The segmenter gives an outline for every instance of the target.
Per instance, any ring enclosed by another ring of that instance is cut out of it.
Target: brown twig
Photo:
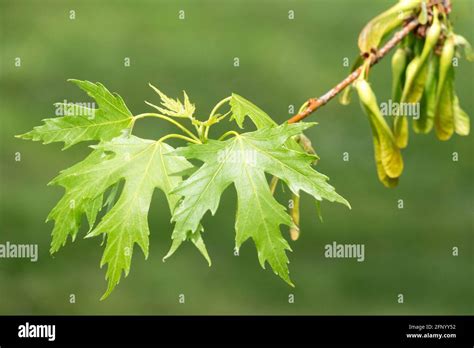
[[[321,97],[309,99],[305,108],[300,112],[289,119],[287,123],[295,123],[302,120],[321,107],[326,104],[357,79],[363,70],[363,64],[359,67],[338,84]],[[419,25],[418,19],[416,18],[407,23],[404,28],[394,34],[394,36],[379,50],[375,54],[371,54],[367,59],[371,59],[370,66],[373,66],[386,56],[389,52],[401,42],[403,38],[407,36],[411,32]]]

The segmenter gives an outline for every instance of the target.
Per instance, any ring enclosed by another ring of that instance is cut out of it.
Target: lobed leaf
[[[257,128],[257,129],[261,129],[271,127],[276,127],[277,123],[266,113],[257,106],[248,100],[241,96],[237,94],[233,93],[231,99],[229,103],[231,107],[231,120],[235,120],[235,121],[242,130],[246,116],[251,119],[251,120]],[[306,152],[303,146],[301,146],[295,139],[291,138],[286,141],[285,146],[290,149],[301,152]],[[300,136],[303,134],[301,132]]]
[[[28,139],[36,141],[41,141],[45,144],[56,142],[64,142],[64,150],[80,142],[93,140],[102,141],[109,140],[119,135],[125,130],[130,128],[133,122],[133,118],[131,113],[120,96],[109,92],[102,84],[71,79],[71,81],[77,85],[91,97],[95,99],[99,107],[98,109],[82,105],[82,103],[59,103],[55,105],[62,110],[64,116],[45,119],[43,120],[44,124],[36,127],[30,132],[16,136],[23,139]]]
[[[327,177],[315,171],[311,166],[314,156],[291,150],[283,146],[288,139],[308,128],[311,124],[300,123],[269,128],[264,128],[254,132],[246,133],[225,141],[210,140],[208,143],[179,148],[176,153],[187,158],[197,159],[204,162],[200,168],[173,191],[184,197],[182,202],[176,209],[172,219],[176,223],[172,236],[173,240],[184,240],[190,232],[195,231],[206,212],[210,211],[214,215],[219,205],[221,195],[226,188],[233,184],[237,192],[238,200],[238,207],[236,219],[236,249],[240,248],[241,244],[252,237],[257,247],[259,261],[263,268],[267,261],[276,273],[289,284],[292,284],[287,266],[288,260],[285,251],[290,249],[288,244],[281,234],[279,226],[283,224],[291,227],[291,219],[284,207],[277,202],[271,192],[265,174],[267,173],[279,178],[288,186],[293,193],[299,195],[300,191],[306,192],[318,200],[325,199],[342,203],[349,206],[348,202],[335,192],[334,188],[327,183]]]
[[[104,142],[94,147],[94,151],[85,160],[62,172],[51,183],[65,187],[66,191],[65,195],[53,210],[49,218],[55,222],[51,252],[55,252],[64,244],[68,236],[75,237],[79,228],[81,215],[87,214],[90,226],[94,224],[98,212],[101,208],[102,198],[107,189],[114,186],[123,179],[123,189],[114,205],[102,218],[99,224],[88,233],[87,238],[104,234],[107,240],[101,266],[108,264],[106,276],[108,288],[103,298],[107,297],[119,282],[123,271],[127,276],[130,268],[134,245],[138,244],[147,258],[148,252],[148,239],[149,231],[147,218],[152,195],[156,188],[164,192],[171,212],[181,197],[171,191],[182,181],[181,177],[172,174],[189,168],[192,166],[184,157],[167,155],[175,149],[162,142],[142,139],[134,136],[115,138],[108,142]],[[208,258],[200,238],[200,231],[196,231],[195,239],[201,252]],[[77,200],[71,208],[70,199]]]

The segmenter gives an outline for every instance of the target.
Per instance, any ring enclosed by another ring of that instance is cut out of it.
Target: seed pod
[[[408,144],[408,135],[409,137],[408,123],[407,118],[404,116],[395,116],[394,120],[393,127],[394,140],[397,146],[401,149],[406,148]]]
[[[474,61],[474,52],[471,45],[463,36],[459,35],[454,35],[455,44],[456,48],[460,48],[459,49],[463,48],[465,57],[468,61]]]
[[[305,153],[306,153],[317,156],[315,151],[312,145],[312,143],[310,139],[302,133],[299,133],[295,138],[295,139],[301,146]]]
[[[416,57],[408,64],[406,71],[406,79],[401,99],[401,103],[419,103],[423,95],[424,88],[428,78],[428,66],[427,62],[438,41],[441,31],[441,26],[438,17],[438,12],[435,7],[433,18],[433,22],[426,32],[426,37],[421,52],[418,47],[415,50]],[[395,118],[394,123],[394,135],[397,146],[404,149],[408,143],[408,135],[409,135],[407,115],[400,115]],[[418,39],[418,44],[421,44],[422,40]]]
[[[417,54],[408,65],[405,72],[405,77],[404,86],[401,98],[399,99],[400,103],[407,103],[408,101],[404,100],[409,96],[412,98],[417,98],[413,92],[414,80],[419,70],[420,64],[421,44],[422,40],[417,38],[414,44],[414,53]],[[396,144],[399,148],[404,148],[407,146],[409,133],[407,115],[400,114],[400,115],[395,116],[393,123],[393,131]],[[418,94],[420,89],[422,90],[425,76],[421,75],[417,80],[416,85]],[[409,89],[412,93],[408,92]]]
[[[453,82],[452,73],[450,73],[445,82],[438,97],[437,102],[435,113],[435,128],[438,139],[444,141],[449,140],[454,132],[454,97]]]
[[[313,156],[314,160],[312,161],[312,165],[316,165],[319,159],[319,157],[316,152],[312,145],[312,144],[311,140],[302,133],[292,137],[292,140],[294,141],[285,143],[286,146],[290,149],[301,152],[302,151]]]
[[[428,13],[426,3],[426,1],[423,1],[421,5],[421,9],[420,13],[418,17],[418,22],[422,25],[426,25],[426,24],[428,21]]]
[[[406,49],[409,56],[410,61],[413,57],[415,42],[416,38],[414,33],[412,32],[410,32],[402,41],[401,45]]]
[[[441,31],[441,25],[438,18],[438,12],[435,7],[433,15],[433,22],[426,32],[426,38],[424,42],[422,51],[411,61],[407,68],[406,75],[406,81],[401,100],[402,102],[415,103],[419,102],[423,94],[423,90],[426,82],[428,69],[427,66],[428,59],[435,46],[438,41]]]
[[[437,136],[440,140],[449,140],[454,131],[454,92],[453,88],[454,78],[454,70],[452,64],[452,60],[454,56],[454,40],[451,34],[446,40],[441,53],[439,68],[439,78],[437,88],[437,92],[435,114],[435,128]]]
[[[340,104],[345,105],[349,105],[351,101],[352,88],[354,88],[351,86],[347,86],[340,95],[338,99]]]
[[[413,120],[413,128],[416,133],[421,133],[426,134],[430,132],[433,126],[435,110],[436,106],[436,91],[438,78],[439,68],[439,56],[433,55],[430,60],[428,64],[428,75],[423,96],[421,102],[421,108],[419,118],[418,120]]]
[[[373,19],[364,27],[359,36],[358,43],[361,53],[369,53],[373,50],[378,48],[380,43],[386,35],[399,26],[407,19],[417,11],[421,4],[422,0],[401,0],[395,5]]]
[[[406,70],[406,81],[404,90],[402,95],[401,102],[414,103],[418,102],[422,97],[427,77],[427,71],[428,73],[427,64],[421,60],[420,56],[416,56],[409,64]]]
[[[381,148],[380,143],[378,140],[377,136],[373,135],[374,150],[374,154],[376,166],[377,174],[379,179],[382,183],[385,186],[389,188],[393,188],[397,186],[398,184],[399,178],[392,178],[387,175],[383,166],[381,158]]]
[[[404,80],[404,74],[407,64],[408,57],[408,53],[406,49],[400,46],[395,52],[392,57],[391,65],[392,69],[392,102],[398,102],[401,97]]]
[[[401,97],[405,80],[405,71],[407,66],[407,62],[408,56],[407,51],[403,48],[398,48],[393,57],[392,58],[392,102],[400,102]],[[394,128],[396,130],[395,135],[396,133],[395,139],[405,140],[408,136],[402,137],[401,135],[406,127],[407,129],[406,121],[402,118],[397,116],[394,120],[395,125]],[[405,147],[400,145],[406,145],[406,140],[404,144],[401,140],[401,144],[396,145],[400,147]]]
[[[451,34],[446,40],[443,47],[440,58],[439,76],[438,87],[442,87],[449,76],[452,69],[452,62],[454,55],[454,40]],[[441,88],[438,88],[438,97],[441,92]]]
[[[433,50],[437,43],[441,33],[441,24],[439,20],[439,12],[435,6],[433,13],[433,19],[432,23],[428,29],[427,28],[426,34],[425,43],[423,47],[423,51],[421,56],[423,62],[426,62],[432,50]]]
[[[460,107],[459,100],[456,94],[454,97],[453,107],[454,109],[454,123],[455,131],[458,135],[465,136],[469,135],[470,131],[470,119],[466,112]]]
[[[376,163],[381,163],[381,167],[388,178],[398,178],[401,174],[403,170],[403,160],[399,149],[396,145],[390,128],[383,117],[377,103],[376,97],[367,81],[363,80],[357,80],[354,84],[359,96],[362,105],[369,119],[372,128],[374,140]],[[379,173],[379,179],[381,176]],[[381,179],[382,182],[386,183]]]
[[[299,237],[300,231],[299,227],[300,223],[300,214],[299,210],[300,202],[300,197],[297,195],[293,193],[292,196],[293,205],[290,209],[290,214],[292,218],[293,223],[291,227],[290,228],[290,236],[293,241],[296,241]]]

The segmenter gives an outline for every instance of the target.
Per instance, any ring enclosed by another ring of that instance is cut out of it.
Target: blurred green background
[[[211,269],[189,242],[164,264],[161,260],[169,246],[172,228],[162,194],[155,193],[149,219],[151,233],[150,256],[147,261],[136,247],[131,272],[106,301],[98,302],[106,286],[104,269],[98,268],[102,252],[101,238],[75,240],[52,257],[48,253],[52,224],[43,221],[62,193],[62,188],[45,186],[59,171],[82,159],[89,150],[84,143],[61,153],[61,144],[43,145],[13,138],[39,124],[41,119],[54,116],[54,101],[90,101],[88,97],[65,79],[74,78],[99,81],[123,97],[134,114],[150,110],[143,101],[159,102],[147,83],[151,82],[173,97],[186,90],[203,118],[217,101],[235,91],[260,106],[281,123],[289,117],[288,105],[300,106],[307,98],[320,95],[349,73],[342,59],[357,56],[357,34],[366,22],[395,1],[351,0],[275,1],[251,0],[202,1],[36,1],[0,0],[1,32],[1,207],[0,243],[39,243],[39,261],[0,259],[0,314],[474,314],[473,182],[473,137],[457,137],[441,144],[433,135],[411,137],[408,149],[403,152],[406,168],[398,189],[385,189],[376,178],[370,129],[356,99],[347,108],[334,101],[311,117],[320,124],[307,132],[321,157],[318,170],[328,175],[336,189],[353,204],[351,212],[341,205],[322,203],[324,223],[318,221],[314,204],[307,196],[303,197],[301,238],[292,244],[290,271],[297,288],[290,288],[269,270],[261,270],[252,240],[245,243],[238,258],[233,255],[234,240],[235,192],[227,189],[216,217],[205,216],[205,239],[214,264]],[[457,91],[465,111],[474,116],[473,65],[462,59],[457,70]],[[456,30],[473,43],[474,1],[456,0],[452,17]],[[359,263],[352,259],[324,259],[325,243],[365,243],[366,262]],[[390,97],[390,57],[374,68],[371,78],[380,103]],[[136,125],[137,135],[156,138],[173,129],[166,123],[148,120]],[[178,303],[178,294],[186,295],[186,304]],[[397,303],[397,294],[404,294],[405,304]],[[350,152],[350,162],[343,162],[343,152]],[[288,304],[288,294],[295,294],[295,304]],[[452,152],[459,153],[459,162],[452,162]],[[452,247],[459,247],[459,257],[452,256]],[[234,57],[240,58],[240,68],[233,67]],[[404,209],[397,209],[398,199],[404,199]],[[178,19],[179,10],[185,10],[185,20]],[[130,57],[131,67],[124,67],[124,58]],[[21,67],[15,67],[15,57],[21,57]],[[70,294],[76,295],[76,304],[69,303]],[[294,10],[295,20],[288,20],[289,11]],[[14,161],[16,152],[21,153],[21,162]],[[75,20],[70,20],[70,10],[75,11]]]

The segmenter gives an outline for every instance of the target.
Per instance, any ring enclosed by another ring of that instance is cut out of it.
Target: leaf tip
[[[88,239],[96,236],[97,235],[96,230],[96,229],[93,230],[88,232],[84,237],[84,239]]]
[[[352,208],[349,202],[345,199],[343,199],[343,204],[347,206],[351,211],[352,209]]]
[[[65,81],[70,82],[75,84],[78,85],[81,83],[86,82],[78,79],[70,78]]]
[[[111,290],[107,290],[102,296],[100,299],[100,301],[103,301],[107,299],[111,293]]]

